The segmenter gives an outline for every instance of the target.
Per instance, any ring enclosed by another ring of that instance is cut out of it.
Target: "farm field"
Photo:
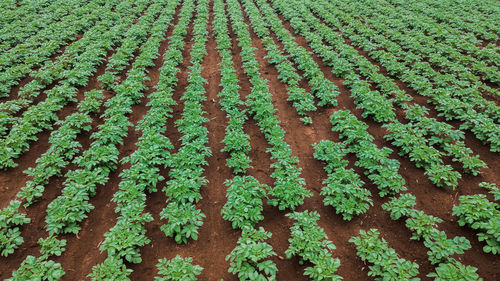
[[[492,0],[378,0],[356,1],[324,0],[2,0],[0,6],[0,280],[396,280],[500,280],[500,2]]]

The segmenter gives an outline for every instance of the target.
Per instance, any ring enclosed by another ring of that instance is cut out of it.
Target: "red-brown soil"
[[[360,116],[362,111],[356,108],[348,88],[343,85],[343,80],[333,75],[330,68],[324,65],[319,57],[312,55],[326,77],[339,87],[338,107],[320,108],[311,114],[313,125],[304,126],[291,103],[287,101],[286,86],[277,79],[278,71],[264,58],[267,54],[260,39],[251,32],[262,77],[267,80],[281,124],[286,133],[285,139],[299,161],[306,187],[314,193],[298,210],[314,210],[321,214],[320,224],[336,247],[331,254],[342,262],[338,272],[346,280],[375,280],[367,275],[368,266],[357,257],[355,247],[348,240],[362,229],[377,228],[389,244],[404,258],[419,263],[421,280],[432,280],[425,276],[436,268],[427,260],[427,251],[422,242],[410,240],[411,234],[402,220],[393,221],[381,207],[389,198],[379,198],[377,187],[363,174],[364,170],[353,165],[357,160],[355,155],[348,155],[349,165],[358,172],[373,196],[374,205],[367,213],[347,222],[331,208],[323,206],[323,197],[319,195],[326,173],[321,162],[314,159],[312,144],[323,139],[340,141],[338,134],[331,131],[329,115],[339,109],[347,109],[370,126],[368,131],[375,137],[375,142],[379,147],[386,146],[394,150],[391,156],[401,163],[400,173],[406,181],[408,190],[417,197],[417,208],[445,220],[438,227],[450,236],[465,236],[471,243],[473,248],[456,257],[465,264],[477,267],[479,275],[486,281],[499,280],[499,259],[482,251],[484,244],[478,241],[475,231],[458,225],[451,213],[460,195],[486,193],[477,186],[482,181],[500,183],[500,158],[467,130],[465,142],[489,166],[478,176],[463,174],[456,191],[447,191],[436,187],[425,177],[423,169],[419,169],[405,156],[398,156],[399,149],[383,138],[388,132],[378,123]],[[159,258],[171,258],[178,254],[193,257],[193,262],[205,268],[198,280],[238,280],[227,271],[229,263],[224,259],[236,245],[240,232],[232,228],[230,223],[222,218],[221,209],[226,201],[224,181],[233,177],[231,169],[226,166],[227,153],[221,152],[227,119],[219,104],[220,78],[219,63],[221,59],[217,51],[212,22],[213,14],[211,10],[210,15],[207,54],[204,59],[202,75],[208,82],[205,86],[207,100],[202,103],[209,122],[204,124],[208,129],[209,146],[213,152],[204,173],[209,182],[201,191],[203,198],[196,206],[206,215],[198,240],[179,245],[165,236],[159,227],[164,223],[158,214],[165,206],[166,197],[162,189],[168,179],[168,169],[162,169],[161,174],[167,179],[157,184],[158,191],[148,194],[146,211],[153,215],[154,220],[146,225],[147,236],[152,241],[141,249],[142,263],[126,265],[133,270],[131,280],[153,280],[157,273],[156,265]],[[53,259],[62,264],[66,274],[62,280],[83,280],[91,271],[93,266],[104,261],[107,255],[99,250],[105,234],[116,222],[115,203],[111,201],[120,181],[119,173],[129,166],[120,164],[105,186],[99,186],[96,194],[89,202],[96,207],[82,223],[82,229],[78,235],[65,235],[68,244],[62,256]],[[45,237],[45,217],[48,204],[60,194],[64,177],[51,179],[40,201],[24,210],[33,222],[21,228],[25,242],[9,257],[0,257],[0,279],[9,278],[27,255],[39,256],[38,238]],[[298,258],[286,259],[285,252],[288,247],[289,229],[292,224],[283,211],[265,204],[263,221],[257,224],[273,234],[269,242],[278,255],[272,259],[278,266],[278,280],[309,280],[302,274],[306,265],[300,265]],[[20,166],[0,172],[0,207],[5,207],[29,178],[22,172],[29,167],[33,167],[37,158],[47,150],[50,130],[37,135],[39,140],[31,144],[31,148],[16,161]],[[250,118],[243,129],[250,136],[252,149],[249,154],[253,166],[248,173],[263,183],[272,185],[270,165],[272,161],[266,151],[269,145],[254,120]],[[175,147],[173,154],[180,145],[180,135],[174,124],[183,110],[182,95],[187,85],[193,36],[191,23],[186,41],[178,84],[173,99],[178,103],[174,108],[173,117],[167,121],[167,135]],[[160,45],[160,55],[149,72],[148,88],[142,101],[134,107],[129,120],[135,125],[147,111],[148,94],[154,90],[163,60],[162,56],[168,48],[168,39]],[[244,100],[251,89],[251,84],[243,69],[235,34],[230,30],[233,41],[233,57],[240,85],[240,94]],[[121,159],[133,152],[140,133],[131,127],[119,150]],[[414,98],[414,102],[429,108],[432,116],[442,121],[433,106],[402,82],[396,79],[398,85]],[[78,139],[86,150],[91,144],[90,136],[102,122],[98,113],[94,118],[91,131],[83,134]],[[105,60],[87,86],[80,89],[78,96],[80,101],[84,91],[100,87],[96,77],[104,71],[106,64]],[[289,23],[283,24],[296,38],[297,43],[312,52],[304,38],[294,33]],[[76,104],[70,103],[58,116],[62,118],[76,111]],[[178,20],[177,15],[165,35],[169,36]],[[300,85],[310,91],[307,82],[303,80]],[[365,52],[359,52],[377,65]],[[398,118],[403,118],[403,111],[398,111]],[[62,172],[75,168],[71,164]],[[114,94],[106,91],[107,99]],[[459,123],[449,122],[458,128]],[[388,76],[384,68],[381,73]],[[282,44],[275,40],[282,50]]]

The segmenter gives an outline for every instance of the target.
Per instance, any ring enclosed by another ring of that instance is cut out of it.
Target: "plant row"
[[[240,4],[234,0],[227,1],[229,15],[232,23],[232,29],[236,35],[239,47],[242,49],[240,53],[243,63],[243,68],[249,79],[252,86],[251,93],[247,96],[246,105],[255,120],[266,138],[271,147],[268,151],[271,155],[271,159],[276,161],[270,165],[274,172],[270,175],[275,181],[273,188],[270,189],[269,195],[274,197],[267,202],[274,206],[277,206],[281,210],[290,209],[292,210],[303,203],[304,198],[312,196],[311,192],[304,188],[305,183],[304,179],[300,176],[301,170],[297,165],[298,161],[297,157],[291,156],[292,152],[289,146],[284,140],[284,136],[285,132],[279,124],[279,122],[266,81],[262,78],[259,71],[260,66],[255,57],[255,52],[247,25],[244,21]]]
[[[477,90],[472,87],[465,87],[461,86],[461,80],[449,75],[444,75],[436,71],[426,62],[419,61],[415,62],[412,58],[413,54],[404,50],[398,45],[394,43],[391,44],[388,39],[382,36],[371,36],[371,33],[357,33],[357,36],[353,36],[345,35],[355,43],[359,43],[366,52],[376,61],[386,68],[389,74],[398,77],[421,95],[429,97],[431,102],[434,103],[440,115],[449,120],[454,119],[464,122],[460,129],[469,129],[482,141],[489,144],[491,151],[497,152],[500,142],[496,132],[499,130],[496,121],[499,117],[498,112],[498,107],[492,102],[485,100]],[[356,23],[349,25],[356,28],[362,25],[361,22],[351,18],[348,14],[344,13],[347,19]],[[372,50],[368,46],[372,40],[384,47]],[[326,21],[326,15],[320,16]]]
[[[421,278],[417,278],[419,266],[415,263],[401,258],[394,249],[389,247],[387,242],[383,238],[379,238],[380,232],[376,229],[371,229],[367,231],[360,229],[360,235],[350,238],[349,242],[356,244],[357,254],[361,259],[363,261],[367,261],[373,265],[369,265],[369,276],[375,276],[375,280],[394,281],[406,280],[411,281],[417,281]]]
[[[192,46],[188,82],[185,92],[181,98],[184,102],[184,109],[180,119],[176,120],[175,124],[181,134],[181,146],[178,151],[173,157],[173,162],[169,174],[170,178],[163,190],[167,197],[167,204],[160,214],[160,218],[167,221],[160,227],[166,236],[174,238],[177,243],[187,243],[189,239],[198,240],[198,230],[203,224],[204,215],[201,210],[196,208],[196,204],[201,198],[200,189],[206,185],[208,181],[203,174],[207,163],[206,157],[211,156],[211,149],[207,146],[208,140],[208,129],[202,125],[209,120],[204,116],[205,112],[202,107],[202,101],[206,100],[204,85],[207,81],[201,76],[203,59],[206,54],[206,44],[208,36],[207,25],[209,15],[207,0],[199,0],[196,7],[196,17],[193,24],[194,43]],[[185,21],[180,22],[176,27],[185,36],[189,23],[188,16]],[[177,63],[182,63],[182,55],[180,47],[174,54],[173,61]],[[174,47],[184,46],[180,43]],[[189,10],[195,10],[191,6]]]
[[[411,239],[416,240],[423,240],[424,246],[430,250],[427,252],[429,261],[433,264],[437,265],[436,270],[426,276],[433,277],[437,280],[481,280],[476,272],[477,268],[463,264],[452,256],[459,254],[463,254],[465,250],[471,249],[470,241],[463,237],[456,237],[450,240],[444,231],[440,231],[436,226],[443,221],[436,217],[427,214],[420,210],[414,208],[416,204],[414,195],[409,194],[404,194],[400,196],[392,198],[390,201],[382,205],[383,209],[390,212],[390,215],[393,220],[397,220],[401,218],[405,218],[406,226],[412,233]]]
[[[328,176],[323,182],[324,186],[319,194],[325,196],[323,201],[325,206],[331,206],[335,209],[337,214],[342,214],[344,220],[350,220],[355,216],[366,213],[373,204],[371,197],[371,192],[363,187],[364,183],[353,169],[347,167],[348,161],[343,159],[349,152],[344,143],[337,143],[327,140],[323,140],[314,144],[314,158],[326,163],[324,168]]]
[[[405,102],[409,100],[406,94],[400,90],[394,82],[378,72],[378,69],[351,47],[345,44],[339,36],[324,26],[301,5],[297,3],[295,7],[283,5],[280,1],[276,1],[281,9],[291,21],[293,27],[304,35],[313,49],[320,54],[325,62],[332,66],[335,74],[346,79],[345,84],[351,89],[351,93],[359,107],[363,109],[363,117],[372,116],[376,122],[391,122],[387,126],[398,128],[398,131],[392,131],[388,138],[398,138],[397,132],[402,131],[405,126],[395,119],[395,114],[391,98],[387,98],[376,91],[372,91],[369,84],[356,73],[353,68],[357,68],[359,73],[368,78],[375,84],[388,96],[395,96],[396,103],[404,109],[409,107]],[[429,174],[429,178],[439,186],[455,187],[460,174],[452,170],[451,166],[442,164],[442,158],[445,154],[441,153],[430,145],[423,135],[413,134],[414,142],[405,148],[407,153],[420,154],[422,158],[428,158],[434,156],[435,160],[434,170],[444,171],[446,178],[443,185],[440,180]],[[472,158],[478,160],[473,170],[465,169],[465,171],[477,174],[484,163],[476,156],[470,155],[470,151],[463,147],[461,155],[454,160],[467,163]],[[338,54],[321,43],[323,39],[329,42],[338,49]],[[421,155],[422,148],[436,152],[430,155]],[[445,127],[447,123],[441,123],[436,120],[429,118],[435,124]],[[313,28],[319,33],[313,33],[306,30]],[[298,17],[303,17],[307,22],[301,21]],[[429,165],[427,171],[432,170]],[[410,160],[414,159],[410,154]],[[340,64],[343,68],[339,69]]]
[[[140,248],[151,242],[146,236],[145,224],[153,220],[152,214],[146,212],[146,193],[156,191],[156,184],[164,178],[159,173],[161,167],[166,167],[170,165],[172,160],[169,150],[173,149],[173,145],[167,137],[162,134],[166,131],[165,123],[173,111],[172,107],[175,103],[172,98],[172,88],[165,88],[166,69],[162,67],[159,81],[154,92],[149,95],[148,111],[135,128],[142,133],[136,144],[136,150],[129,156],[122,159],[120,163],[130,163],[130,168],[123,170],[120,174],[121,180],[118,187],[118,191],[114,194],[112,201],[116,203],[115,212],[119,214],[115,224],[109,231],[104,234],[105,238],[100,247],[100,251],[107,251],[107,258],[103,263],[93,267],[93,271],[89,276],[94,280],[108,280],[121,276],[120,280],[130,280],[126,276],[131,272],[124,266],[124,262],[137,263],[141,262]],[[165,32],[173,18],[180,1],[159,1],[149,7],[162,12],[150,30],[151,34],[145,44],[141,46],[141,54],[138,59],[148,53],[151,61],[157,56],[160,43],[164,40]]]
[[[49,138],[50,148],[36,160],[37,166],[28,169],[24,172],[32,178],[22,187],[20,192],[16,195],[16,199],[10,201],[9,205],[0,211],[2,214],[0,217],[0,245],[1,255],[6,256],[14,252],[23,241],[19,227],[30,222],[30,218],[26,218],[26,214],[21,213],[21,205],[24,201],[23,207],[26,208],[30,206],[34,203],[41,197],[50,178],[54,176],[60,176],[62,169],[66,167],[78,152],[81,145],[75,138],[82,132],[89,130],[92,119],[89,114],[96,112],[101,103],[102,94],[98,91],[90,91],[86,93],[86,99],[79,104],[81,111],[69,115],[64,121],[60,122],[60,126],[56,131],[52,132]]]
[[[137,6],[131,8],[136,12],[121,18],[120,14],[130,9],[131,1],[121,2],[117,12],[108,11],[108,20],[94,26],[94,30],[90,33],[87,44],[80,47],[80,54],[72,57],[75,63],[70,69],[53,69],[49,72],[56,73],[63,76],[59,83],[47,92],[47,98],[41,102],[28,108],[21,117],[17,118],[8,134],[5,138],[0,140],[0,169],[18,166],[13,160],[18,157],[30,147],[30,142],[37,140],[36,134],[44,130],[52,128],[52,124],[58,119],[57,114],[65,105],[72,101],[76,102],[77,86],[83,86],[87,84],[91,75],[95,72],[101,63],[103,58],[107,53],[121,38],[123,34],[130,26],[134,18],[146,7],[149,2],[145,0],[136,3]],[[68,66],[63,63],[57,64],[59,68]],[[49,74],[50,83],[52,83],[53,75]],[[42,81],[35,88],[44,84]],[[33,80],[33,82],[42,80]]]
[[[55,1],[53,5],[57,10],[49,12],[43,17],[38,17],[38,15],[34,15],[35,19],[23,18],[24,23],[23,27],[27,27],[26,22],[30,23],[34,23],[33,28],[37,33],[24,39],[23,37],[29,35],[29,32],[19,31],[15,29],[8,29],[9,33],[16,37],[21,37],[16,40],[22,40],[12,48],[3,52],[0,56],[0,97],[5,97],[9,95],[13,87],[17,85],[26,75],[32,74],[34,68],[46,64],[53,55],[57,54],[61,51],[61,47],[71,41],[76,40],[76,35],[82,33],[101,20],[101,16],[105,14],[108,9],[116,6],[116,2],[110,2],[100,1],[88,3],[77,1]],[[39,19],[47,19],[52,18],[57,21],[46,25],[41,23],[37,23]]]
[[[255,224],[264,219],[262,214],[263,208],[263,198],[267,198],[268,186],[261,184],[252,176],[244,175],[250,166],[250,159],[247,154],[251,149],[248,135],[244,133],[243,126],[247,118],[247,111],[242,108],[244,104],[240,97],[237,74],[233,63],[231,50],[232,44],[228,29],[228,22],[225,12],[225,3],[221,0],[215,0],[213,5],[214,17],[213,26],[216,39],[218,52],[222,60],[220,64],[222,90],[218,94],[222,108],[226,113],[228,123],[224,140],[225,146],[222,151],[229,153],[227,160],[227,165],[232,168],[235,175],[232,179],[227,179],[224,184],[228,186],[226,193],[227,200],[221,211],[223,218],[231,223],[233,227],[241,229],[242,233],[237,246],[226,256],[226,260],[230,261],[228,272],[238,276],[239,280],[276,280],[277,266],[269,258],[276,255],[271,245],[264,241],[272,236],[262,228],[255,229]]]

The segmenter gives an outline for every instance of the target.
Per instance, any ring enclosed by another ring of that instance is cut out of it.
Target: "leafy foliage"
[[[230,180],[226,180],[225,184],[229,187],[226,192],[226,196],[228,199],[221,212],[224,218],[225,219],[231,221],[233,228],[243,228],[243,226],[248,226],[253,227],[258,222],[264,219],[262,214],[263,206],[262,198],[266,196],[267,185],[260,184],[254,177],[248,176],[237,176]]]
[[[92,272],[88,276],[92,281],[107,280],[120,280],[129,281],[129,276],[132,271],[131,269],[127,269],[123,263],[122,259],[113,257],[108,257],[103,263],[97,265],[92,268]]]
[[[6,280],[12,281],[31,280],[43,280],[52,281],[59,280],[65,273],[60,264],[55,262],[51,260],[47,260],[43,257],[36,258],[33,256],[27,256],[25,260],[21,264],[19,268],[13,273],[12,277]]]
[[[26,218],[26,214],[20,213],[19,210],[21,203],[22,202],[15,200],[10,201],[8,206],[1,210],[0,211],[0,251],[1,255],[5,257],[14,252],[24,241],[23,237],[21,237],[21,232],[19,227],[32,221],[28,218]]]
[[[190,257],[182,258],[178,255],[170,260],[165,259],[160,259],[157,265],[158,271],[160,276],[155,276],[155,281],[193,281],[197,280],[197,275],[201,274],[203,268],[197,265],[192,265],[192,258]]]
[[[331,257],[330,251],[335,249],[335,245],[330,241],[322,228],[318,227],[316,222],[319,218],[319,213],[305,211],[303,212],[296,212],[287,214],[286,216],[296,221],[291,228],[291,235],[289,248],[285,252],[287,258],[294,256],[300,257],[300,263],[309,262],[313,265],[306,268],[304,274],[315,280],[342,280],[342,278],[335,273],[340,265],[340,261]]]
[[[482,231],[477,234],[479,241],[483,241],[487,244],[482,249],[487,253],[491,253],[496,254],[500,253],[500,216],[499,203],[489,201],[484,194],[477,194],[475,195],[464,195],[459,198],[460,204],[453,208],[453,215],[458,216],[458,224],[461,226],[467,225],[473,229]]]
[[[373,203],[370,197],[371,195],[370,191],[362,188],[363,182],[353,169],[347,169],[347,161],[342,159],[347,153],[344,145],[340,143],[334,143],[327,140],[323,140],[313,145],[315,149],[314,157],[327,163],[325,169],[328,174],[328,178],[323,181],[324,186],[320,194],[325,196],[324,204],[329,205],[335,208],[337,213],[342,215],[344,220],[351,220],[354,216],[365,213]]]
[[[225,259],[230,261],[230,265],[228,272],[232,273],[238,276],[239,280],[254,280],[259,281],[276,280],[277,267],[273,261],[265,259],[276,255],[271,246],[264,241],[271,237],[271,233],[267,232],[261,227],[258,230],[248,226],[244,226],[242,229],[242,235],[238,240],[238,244]]]
[[[464,253],[464,251],[471,248],[470,242],[465,237],[456,237],[452,239],[448,238],[445,232],[437,229],[437,224],[443,221],[440,219],[426,214],[422,211],[414,209],[415,203],[415,197],[410,194],[405,194],[398,198],[394,198],[390,201],[382,205],[383,209],[391,212],[391,219],[398,219],[402,217],[406,217],[406,225],[412,232],[412,239],[419,240],[424,240],[424,245],[429,249],[428,253],[429,261],[433,264],[438,264],[442,272],[434,274],[442,274],[450,276],[460,276],[465,273],[461,271],[475,272],[476,268],[463,265],[451,256]],[[454,264],[454,266],[446,266],[442,264]]]
[[[383,238],[379,239],[380,233],[375,229],[366,230],[360,230],[360,237],[353,237],[348,241],[355,244],[357,248],[357,255],[364,261],[371,262],[369,276],[377,276],[374,280],[391,280],[395,281],[404,280],[411,280],[416,281],[421,279],[414,277],[419,274],[418,269],[419,267],[416,263],[400,258],[394,249],[388,247],[387,243]]]

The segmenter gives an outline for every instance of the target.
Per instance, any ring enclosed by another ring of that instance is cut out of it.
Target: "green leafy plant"
[[[12,277],[6,280],[12,281],[33,280],[41,280],[54,281],[59,280],[65,273],[60,264],[55,262],[51,260],[46,260],[46,257],[42,257],[36,258],[33,256],[29,255],[21,264],[19,268],[15,271],[13,273]]]
[[[31,219],[26,218],[26,214],[20,213],[19,210],[21,203],[22,202],[15,200],[9,202],[9,205],[0,211],[0,251],[1,255],[5,257],[14,252],[24,241],[20,231],[19,227],[25,224],[30,223]]]
[[[263,241],[271,237],[271,233],[267,232],[261,227],[257,229],[245,225],[242,229],[242,235],[238,240],[238,244],[225,259],[230,261],[230,265],[228,272],[232,273],[238,276],[239,280],[257,281],[276,280],[277,267],[273,261],[266,259],[277,255],[272,249],[272,246]]]
[[[484,194],[478,194],[474,195],[464,195],[459,198],[460,204],[453,208],[453,215],[460,217],[457,222],[461,226],[467,225],[473,229],[481,231],[477,234],[479,241],[483,241],[487,244],[482,249],[487,253],[491,253],[496,254],[500,253],[500,216],[499,203],[489,201]]]
[[[174,203],[170,203],[160,214],[161,219],[168,219],[167,223],[161,226],[161,229],[167,237],[174,237],[177,243],[187,243],[187,239],[191,238],[197,241],[198,237],[198,228],[203,225],[202,219],[206,216],[201,211],[196,209],[195,205],[184,203],[180,204]]]
[[[129,276],[133,270],[127,268],[123,263],[122,259],[113,257],[109,257],[101,264],[97,265],[92,268],[92,272],[88,276],[92,281],[109,280],[121,280],[128,281],[130,280]]]
[[[262,198],[266,196],[267,185],[260,184],[254,177],[248,176],[237,176],[230,180],[226,180],[225,184],[229,187],[226,193],[228,199],[221,212],[224,218],[225,219],[231,221],[233,228],[241,228],[244,226],[253,226],[259,221],[264,219],[262,214],[263,206]]]
[[[388,247],[387,243],[383,238],[379,238],[380,234],[377,229],[371,229],[367,231],[360,229],[360,236],[349,239],[349,242],[354,243],[357,249],[357,254],[363,261],[367,261],[373,265],[368,266],[370,269],[369,276],[376,276],[374,280],[386,280],[399,281],[401,280],[416,281],[421,279],[414,276],[417,276],[419,267],[416,263],[400,258],[394,249]]]
[[[197,275],[200,275],[203,269],[200,265],[192,265],[192,258],[190,257],[182,258],[178,255],[170,260],[165,259],[167,258],[160,259],[156,266],[158,269],[158,276],[155,277],[155,281],[193,281],[197,280]]]
[[[306,211],[302,212],[296,212],[287,214],[286,216],[296,221],[291,228],[291,238],[289,238],[290,245],[285,252],[287,258],[294,256],[300,257],[300,263],[309,262],[313,265],[305,269],[305,274],[314,280],[342,280],[342,278],[335,273],[340,265],[340,261],[331,257],[330,251],[335,249],[335,245],[330,241],[322,228],[318,227],[316,222],[319,218],[319,213]]]
[[[330,142],[332,141],[323,140],[313,145],[315,150],[314,157],[319,160],[326,162],[325,170],[328,174],[328,178],[323,181],[324,186],[320,194],[325,196],[324,204],[334,207],[337,213],[342,215],[344,220],[350,220],[355,216],[366,212],[372,204],[371,195],[370,191],[362,188],[363,182],[353,169],[347,169],[347,161],[342,159],[348,152],[343,144]]]

